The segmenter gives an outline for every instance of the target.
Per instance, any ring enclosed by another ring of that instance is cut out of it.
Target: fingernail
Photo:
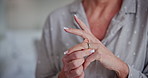
[[[64,27],[64,29],[70,29],[68,27]]]
[[[64,54],[65,55],[69,52],[67,51],[65,51]]]
[[[76,16],[78,15],[74,14],[75,17],[78,17]]]
[[[93,50],[90,50],[90,53],[94,53],[95,52],[94,48]]]

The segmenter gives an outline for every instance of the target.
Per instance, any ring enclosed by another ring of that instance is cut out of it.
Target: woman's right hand
[[[59,78],[84,78],[84,73],[83,64],[85,61],[84,57],[86,56],[90,56],[88,55],[92,54],[92,49],[84,49],[86,50],[76,51],[69,54],[67,54],[63,57],[62,62],[63,60],[63,68],[59,75]],[[86,45],[88,43],[84,42],[82,43]]]

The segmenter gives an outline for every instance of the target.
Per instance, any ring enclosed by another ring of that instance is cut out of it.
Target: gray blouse
[[[129,73],[128,78],[147,78],[148,76],[148,0],[123,0],[123,3],[121,9],[118,14],[115,15],[112,20],[110,24],[105,37],[101,42],[118,57],[126,63],[128,64],[129,68]],[[74,21],[73,16],[75,14],[88,26],[89,26],[85,13],[84,9],[82,5],[81,0],[77,0],[71,4],[59,9],[51,13],[48,17],[43,30],[42,45],[43,49],[42,50],[38,55],[38,59],[36,71],[36,77],[39,78],[57,78],[58,74],[60,71],[62,67],[62,60],[61,60],[64,55],[63,52],[67,50],[73,46],[83,41],[83,39],[82,38],[72,34],[66,33],[63,29],[64,26],[71,28],[75,28],[79,29],[79,28],[78,24]],[[115,72],[107,69],[102,66],[98,61],[93,61],[85,71],[85,78],[117,78],[117,76]]]

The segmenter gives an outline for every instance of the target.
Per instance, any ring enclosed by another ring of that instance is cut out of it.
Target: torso
[[[109,32],[102,42],[103,44],[117,56],[130,66],[132,66],[132,71],[136,71],[146,73],[146,69],[145,68],[148,61],[147,44],[148,38],[147,34],[148,30],[148,25],[147,21],[148,11],[143,10],[147,8],[147,3],[148,1],[139,0],[139,2],[137,3],[134,2],[136,1],[124,0],[126,4],[121,8],[127,7],[128,11],[120,11],[120,12],[113,22],[107,22],[111,25],[109,25],[110,26],[108,30]],[[75,25],[72,17],[75,12],[79,17],[81,19],[83,19],[85,16],[82,9],[78,9],[79,8],[83,8],[78,6],[80,6],[80,3],[76,1],[76,3],[69,6],[61,10],[58,9],[57,11],[53,12],[52,13],[49,17],[45,27],[44,28],[44,36],[42,37],[47,37],[42,40],[46,40],[47,43],[45,47],[49,50],[47,54],[49,58],[49,59],[43,60],[47,63],[44,64],[48,66],[44,66],[46,70],[45,69],[43,73],[49,73],[49,69],[55,69],[50,71],[51,72],[50,76],[52,76],[60,72],[60,68],[62,68],[62,57],[64,56],[63,52],[77,44],[82,43],[83,39],[74,35],[69,34],[64,31],[63,32],[63,27],[66,26],[70,28],[76,27],[73,25]],[[93,62],[85,71],[85,78],[117,78],[113,71],[108,70],[105,68],[100,64]],[[104,20],[100,21],[99,19],[94,19],[98,21],[93,21],[99,24],[100,25]],[[93,22],[89,21],[90,27],[95,26],[94,29],[96,27]],[[45,61],[47,60],[51,60],[53,62],[47,62]],[[91,19],[89,18],[92,16],[88,16],[86,12],[87,18]],[[87,24],[88,22],[84,21],[88,19],[84,19],[83,21]],[[51,29],[51,28],[55,30],[53,31],[47,31]],[[93,30],[97,33],[98,33],[99,30]],[[135,74],[131,73],[132,77],[133,76]],[[113,34],[110,32],[115,31]],[[102,29],[98,27],[98,29],[102,30]],[[48,63],[54,63],[50,65]],[[140,6],[141,7],[136,7],[136,6]],[[76,9],[77,9],[79,10],[77,12]],[[50,49],[51,47],[52,45],[52,49]],[[143,76],[141,75],[139,74],[139,76]],[[107,24],[106,27],[108,27],[108,26]],[[135,10],[132,9],[135,8]],[[127,13],[126,14],[126,15],[123,14]],[[128,3],[131,2],[130,4]],[[145,4],[140,4],[143,3]],[[120,19],[123,18],[125,19]],[[92,27],[91,30],[93,29]],[[54,58],[56,59],[51,59]],[[54,72],[57,71],[59,72]]]

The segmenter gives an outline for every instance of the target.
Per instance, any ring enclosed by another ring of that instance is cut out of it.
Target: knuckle
[[[80,45],[84,48],[87,48],[87,44],[88,43],[84,42]]]
[[[84,72],[82,72],[82,76],[81,74],[80,78],[84,78]]]
[[[78,71],[77,69],[76,74],[79,75],[81,74],[79,69]]]
[[[63,57],[62,60],[63,63],[67,62],[66,61],[66,57]]]
[[[80,36],[84,35],[83,34],[83,32],[80,32]]]
[[[78,60],[80,61],[78,62],[83,63],[84,62],[84,58],[82,58]]]
[[[72,67],[76,68],[74,67],[77,67],[77,62],[75,61],[73,61],[72,66]]]
[[[80,54],[77,52],[76,51],[73,55],[74,59],[80,58]]]
[[[84,31],[82,31],[82,34],[83,38],[85,34],[86,36],[86,32]]]
[[[74,48],[72,47],[67,51],[69,52]]]
[[[79,60],[79,63],[80,65],[84,63],[84,58],[83,58]]]
[[[66,78],[70,78],[71,76],[68,74],[66,74]]]
[[[83,64],[85,60],[83,59],[85,58],[81,59],[80,59],[72,61],[68,66],[69,66],[73,69],[77,68]]]
[[[85,61],[85,62],[89,62],[91,60],[87,58]]]
[[[74,72],[77,76],[81,74],[81,71],[78,69],[77,68]]]
[[[67,72],[67,68],[65,64],[63,67],[64,72]]]
[[[80,67],[73,70],[71,72],[72,75],[77,78],[80,76],[81,76],[81,75],[83,72],[83,66],[80,66]]]
[[[75,74],[77,75],[81,75],[83,71],[83,67],[82,66],[80,67],[77,69],[76,68]]]
[[[84,57],[82,60],[82,63],[84,63],[85,59],[84,61]]]
[[[65,62],[65,58],[63,56],[62,61]]]

